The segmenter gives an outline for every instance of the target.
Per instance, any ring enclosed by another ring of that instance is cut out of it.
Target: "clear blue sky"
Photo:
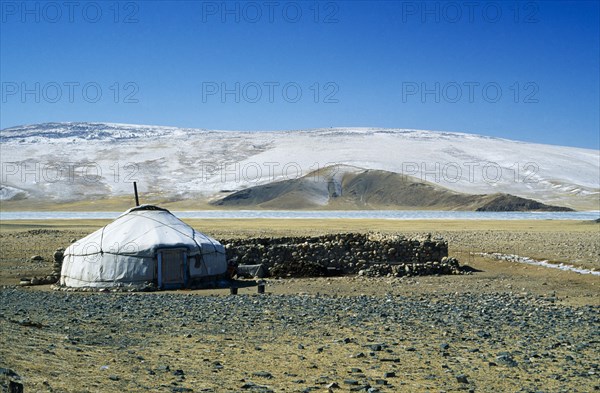
[[[521,140],[600,149],[600,43],[600,9],[598,1],[572,2],[285,2],[229,2],[224,10],[222,2],[126,2],[77,2],[72,7],[62,2],[1,2],[0,57],[2,92],[0,128],[51,121],[101,121],[221,129],[256,130],[293,129],[344,126],[366,126],[427,129],[468,132]]]

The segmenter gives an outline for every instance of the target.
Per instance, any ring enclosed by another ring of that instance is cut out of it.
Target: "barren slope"
[[[550,206],[536,201],[505,194],[478,195],[456,192],[434,184],[422,181],[410,176],[379,170],[362,170],[358,168],[335,166],[316,171],[298,179],[286,180],[248,188],[231,194],[213,202],[215,206],[278,209],[324,208],[333,209],[414,209],[504,211],[568,211],[565,207]]]

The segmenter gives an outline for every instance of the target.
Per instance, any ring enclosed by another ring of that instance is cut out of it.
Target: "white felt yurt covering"
[[[69,246],[65,251],[61,273],[60,284],[69,287],[91,287],[142,286],[153,282],[160,288],[177,288],[184,287],[206,278],[222,276],[228,271],[224,247],[217,241],[208,236],[198,232],[165,209],[150,205],[143,205],[128,210],[111,223]]]

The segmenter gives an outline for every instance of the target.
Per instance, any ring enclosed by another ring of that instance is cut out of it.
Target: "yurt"
[[[176,217],[166,209],[151,205],[142,205],[130,209],[121,215],[113,222],[72,244],[65,250],[60,281],[61,286],[80,288],[137,287],[155,286],[161,289],[170,289],[191,287],[205,281],[225,276],[227,272],[226,254],[223,246],[216,240],[195,230]]]

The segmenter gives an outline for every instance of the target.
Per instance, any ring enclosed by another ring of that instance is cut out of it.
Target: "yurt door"
[[[158,288],[167,289],[181,288],[187,285],[187,257],[186,250],[178,249],[167,249],[163,250],[159,250],[157,254],[158,262]]]

